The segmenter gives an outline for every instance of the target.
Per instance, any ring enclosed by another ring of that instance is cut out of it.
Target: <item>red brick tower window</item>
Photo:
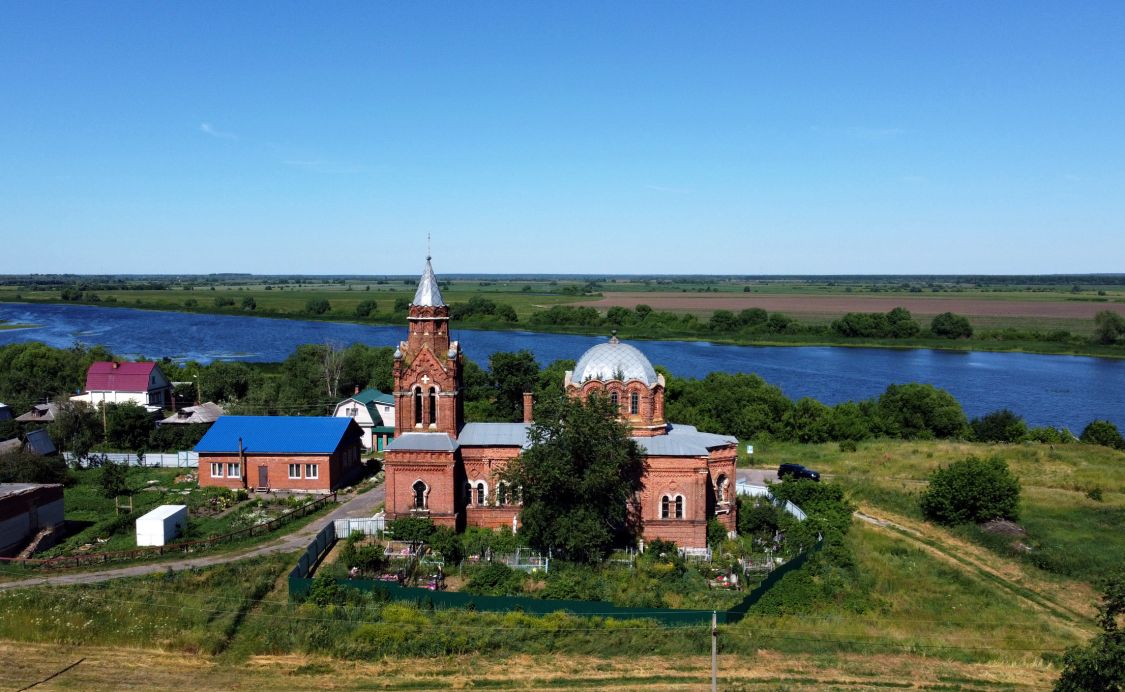
[[[433,426],[436,426],[437,422],[437,411],[436,392],[435,388],[431,387],[428,393],[429,418],[428,423]]]
[[[639,394],[635,392],[630,394],[630,415],[637,415],[639,412]]]
[[[414,422],[416,426],[421,426],[422,422],[423,409],[422,404],[422,396],[420,388],[414,391],[413,404]]]
[[[425,509],[427,501],[428,488],[424,482],[419,480],[412,485],[413,495],[413,507],[416,509]]]

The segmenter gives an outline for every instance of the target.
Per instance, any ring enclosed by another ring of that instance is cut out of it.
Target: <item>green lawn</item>
[[[1079,444],[1057,445],[1030,444],[998,445],[936,441],[877,441],[860,443],[856,452],[841,452],[838,444],[805,445],[772,443],[755,446],[754,465],[775,467],[782,462],[798,462],[820,471],[846,487],[853,499],[916,519],[923,519],[917,502],[931,470],[970,455],[999,457],[1006,461],[1022,485],[1020,525],[1028,532],[1025,538],[991,536],[972,526],[959,529],[960,534],[1005,556],[1015,557],[1048,572],[1094,582],[1113,567],[1125,564],[1125,534],[1119,528],[1125,525],[1125,453],[1100,446]],[[1093,489],[1101,489],[1101,501],[1087,496]]]

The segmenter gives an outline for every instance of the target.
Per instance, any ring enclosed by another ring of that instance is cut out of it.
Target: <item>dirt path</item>
[[[856,518],[877,528],[909,541],[916,547],[951,565],[1008,593],[1030,608],[1042,612],[1062,626],[1085,638],[1092,632],[1092,621],[1096,596],[1087,585],[1071,582],[1064,585],[1046,581],[1032,574],[1015,561],[1003,558],[988,550],[960,539],[940,528],[862,504],[855,514]]]
[[[178,570],[228,563],[273,553],[294,552],[303,549],[324,526],[337,519],[346,518],[371,517],[375,512],[375,508],[385,500],[385,487],[380,485],[372,489],[347,499],[329,514],[293,532],[245,550],[165,562],[146,563],[90,572],[65,573],[11,582],[0,582],[0,590],[22,588],[45,585],[66,585],[96,583],[124,577],[138,576],[171,570]]]
[[[614,657],[566,655],[514,656],[449,656],[430,658],[387,657],[378,661],[350,661],[298,655],[255,656],[237,663],[222,663],[208,656],[137,649],[0,642],[0,659],[11,662],[0,669],[0,688],[17,690],[57,674],[52,680],[34,689],[312,689],[444,690],[477,687],[510,689],[709,690],[710,661],[708,656],[652,657]],[[965,663],[912,655],[802,654],[761,651],[753,655],[719,655],[719,689],[803,690],[888,688],[989,690],[1049,689],[1058,671],[1041,664],[1014,664],[1010,662]]]

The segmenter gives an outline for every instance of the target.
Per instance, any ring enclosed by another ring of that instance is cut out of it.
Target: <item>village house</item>
[[[180,408],[171,415],[157,422],[157,425],[192,425],[213,423],[226,412],[222,407],[212,402],[207,402],[202,404]]]
[[[530,393],[524,396],[523,423],[464,423],[463,416],[462,352],[459,342],[450,339],[448,306],[444,303],[429,257],[408,314],[408,339],[400,343],[394,355],[395,438],[388,447],[385,459],[388,518],[423,516],[445,526],[518,527],[520,508],[497,477],[500,471],[528,445],[527,433],[534,417]],[[730,533],[736,530],[734,494],[736,438],[700,432],[693,427],[666,422],[664,415],[664,379],[639,350],[614,338],[583,353],[574,370],[566,373],[564,385],[569,396],[607,395],[620,412],[619,417],[646,455],[647,469],[638,501],[644,539],[668,539],[684,547],[705,548],[707,521],[715,516]]]
[[[31,410],[15,418],[15,422],[28,423],[39,423],[46,424],[54,421],[59,409],[58,404],[54,403],[45,403],[43,404],[36,404],[32,406]]]
[[[362,430],[351,418],[289,416],[222,416],[214,423],[195,448],[199,456],[199,485],[261,491],[283,490],[296,492],[327,493],[356,480],[363,471],[360,456]]]
[[[394,436],[395,426],[395,418],[394,397],[370,386],[360,392],[358,385],[354,394],[336,405],[333,416],[353,418],[363,431],[362,444],[367,451],[383,451]]]
[[[154,411],[165,408],[171,400],[171,385],[155,362],[113,362],[99,361],[91,364],[87,373],[85,390],[82,394],[70,397],[71,401],[79,401],[92,405],[133,403]]]

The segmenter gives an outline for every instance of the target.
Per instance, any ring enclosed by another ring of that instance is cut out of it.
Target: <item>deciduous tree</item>
[[[583,401],[563,396],[539,402],[539,412],[529,432],[530,447],[504,470],[501,478],[519,491],[523,504],[521,515],[524,534],[532,547],[578,562],[592,563],[603,559],[615,544],[631,539],[636,531],[633,503],[645,469],[644,456],[623,425],[615,420],[616,411],[607,398],[597,395]]]

